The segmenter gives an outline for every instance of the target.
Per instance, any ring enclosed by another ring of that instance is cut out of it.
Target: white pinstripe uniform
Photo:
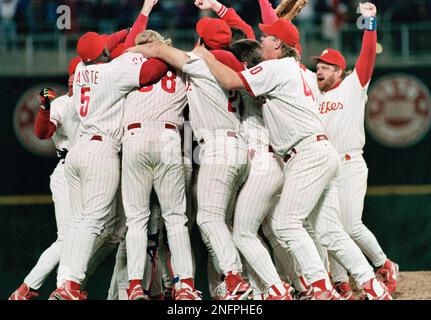
[[[61,261],[64,267],[64,279],[81,283],[85,277],[89,261],[94,249],[95,242],[106,226],[106,222],[115,205],[115,196],[119,187],[120,173],[120,166],[118,154],[123,132],[122,122],[124,97],[128,92],[139,86],[140,71],[144,60],[140,54],[126,53],[109,63],[102,64],[86,65],[81,62],[77,67],[73,86],[74,96],[74,106],[79,114],[83,128],[81,137],[68,154],[66,165],[66,176],[68,180],[71,193],[71,207],[76,218],[66,238]]]
[[[150,215],[150,197],[153,186],[159,200],[165,225],[167,231],[174,275],[182,279],[193,278],[193,267],[190,240],[187,227],[184,169],[181,152],[181,138],[179,131],[183,124],[183,114],[184,108],[187,103],[184,77],[175,71],[168,71],[164,77],[157,83],[132,92],[127,97],[124,108],[125,112],[123,123],[125,130],[123,141],[122,180],[123,196],[128,228],[126,240],[129,280],[142,279],[144,275],[147,241],[147,226]]]
[[[269,147],[269,134],[265,126],[262,114],[262,99],[251,97],[246,91],[242,96],[244,104],[243,120],[243,124],[245,135],[248,139],[249,152],[250,156],[250,172],[248,177],[238,196],[235,210],[233,235],[236,245],[251,267],[264,282],[268,287],[281,282],[269,253],[262,243],[257,233],[260,226],[272,206],[276,196],[281,190],[284,179],[284,175],[283,171],[284,163],[277,158]]]
[[[333,146],[325,139],[323,126],[319,118],[312,93],[304,78],[297,62],[292,57],[283,59],[266,61],[251,69],[241,72],[242,78],[247,88],[256,96],[265,96],[266,102],[262,110],[265,123],[269,130],[271,144],[276,152],[287,160],[285,167],[285,180],[279,205],[274,213],[273,222],[274,231],[280,243],[291,251],[309,284],[322,279],[328,279],[328,275],[311,238],[303,227],[304,218],[309,217],[319,240],[329,251],[334,253],[339,261],[348,269],[359,285],[375,277],[373,271],[359,249],[343,229],[339,217],[338,195],[335,179],[339,166],[338,154]]]
[[[302,276],[302,272],[290,253],[282,248],[281,248],[274,235],[271,226],[271,213],[268,218],[264,221],[263,228],[264,233],[270,242],[273,249],[274,260],[277,271],[282,279],[285,281],[291,282],[294,286],[296,290],[303,291],[307,291],[307,286],[309,285]],[[329,271],[329,262],[326,248],[321,245],[317,238],[314,230],[308,218],[306,218],[304,222],[304,227],[311,237],[319,253],[319,255],[325,267],[325,269]],[[317,85],[316,74],[301,64],[301,71],[307,84],[308,84],[315,97],[319,95],[320,91]],[[272,210],[275,211],[278,204],[278,200]]]
[[[50,187],[54,204],[57,229],[57,239],[50,247],[43,252],[35,266],[27,276],[24,281],[31,289],[39,289],[51,271],[56,267],[60,260],[61,250],[66,232],[71,220],[69,187],[64,172],[64,159],[60,159],[56,167],[50,177]],[[52,101],[50,112],[50,121],[56,125],[56,130],[52,138],[56,148],[59,151],[69,150],[79,136],[79,126],[80,122],[77,114],[73,106],[72,98],[67,95],[63,95]],[[60,158],[60,151],[58,155]]]
[[[362,222],[362,214],[367,185],[368,168],[362,155],[365,142],[364,117],[369,82],[363,88],[355,70],[344,79],[339,86],[326,92],[321,92],[319,99],[319,112],[324,124],[329,138],[339,153],[342,164],[340,172],[337,178],[338,183],[341,215],[341,220],[346,231],[372,263],[376,267],[384,264],[387,258],[375,237]],[[343,282],[349,279],[346,271],[335,259],[331,259],[331,275],[334,282]]]
[[[183,72],[189,75],[188,80],[187,97],[189,102],[191,126],[200,144],[201,151],[197,190],[198,207],[197,220],[203,239],[218,272],[226,274],[230,271],[242,271],[242,266],[239,255],[225,220],[231,201],[246,178],[248,164],[246,143],[240,133],[241,124],[239,110],[239,93],[233,92],[229,95],[228,91],[221,88],[209,70],[204,61],[192,53],[188,53],[191,59],[183,66]]]

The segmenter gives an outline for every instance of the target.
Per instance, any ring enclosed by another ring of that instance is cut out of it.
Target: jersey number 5
[[[88,95],[90,91],[90,88],[88,87],[82,87],[81,90],[81,102],[82,104],[80,108],[80,114],[83,118],[84,117],[88,114],[88,109],[90,101],[90,96]]]

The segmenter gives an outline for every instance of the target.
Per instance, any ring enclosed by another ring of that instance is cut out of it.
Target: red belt
[[[293,148],[283,157],[283,161],[286,162],[294,155],[291,154],[296,154],[297,152],[298,151],[294,148]],[[317,135],[316,137],[316,141],[328,140],[327,136],[323,134],[321,135]]]
[[[129,125],[128,124],[127,130],[130,130],[140,128],[142,127],[141,123],[133,123]],[[165,123],[164,126],[167,129],[171,129],[175,130],[178,128],[174,125],[169,123]]]
[[[91,137],[90,141],[103,141],[102,136],[98,135],[95,135]]]
[[[322,134],[323,135],[317,135],[316,137],[317,141],[328,140],[327,136]]]

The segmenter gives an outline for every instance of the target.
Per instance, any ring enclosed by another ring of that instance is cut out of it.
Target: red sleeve
[[[148,17],[142,14],[139,14],[138,18],[137,18],[132,27],[125,41],[125,50],[131,47],[135,46],[135,40],[137,35],[142,32],[146,30],[148,19]]]
[[[258,0],[259,2],[261,12],[262,22],[265,24],[272,24],[278,18],[269,0]]]
[[[122,30],[117,32],[111,35],[109,35],[107,40],[106,45],[108,50],[111,51],[120,43],[123,42],[128,34],[128,31],[125,29]]]
[[[45,111],[41,109],[40,109],[37,115],[36,120],[34,126],[34,130],[35,134],[38,138],[42,140],[49,139],[52,137],[56,130],[56,125],[52,122],[50,120],[50,111]]]
[[[244,76],[241,72],[239,72],[237,73],[241,80],[244,85],[245,88],[249,93],[252,97],[256,97],[255,96],[248,82]]]
[[[371,31],[365,30],[363,38],[361,51],[355,67],[359,79],[362,86],[363,87],[371,80],[372,74],[374,70],[376,59],[377,31]]]
[[[230,28],[235,28],[240,29],[246,33],[248,39],[252,39],[255,40],[256,38],[253,30],[251,26],[246,23],[237,13],[233,8],[226,8],[223,4],[219,10],[218,10],[216,14],[228,24]]]
[[[224,50],[211,50],[211,52],[217,60],[237,72],[243,71],[245,69],[243,65],[231,52]]]
[[[143,63],[143,64],[141,68],[140,75],[140,85],[142,86],[159,81],[166,72],[167,72],[168,68],[167,64],[162,61],[158,59],[157,59],[152,58]]]

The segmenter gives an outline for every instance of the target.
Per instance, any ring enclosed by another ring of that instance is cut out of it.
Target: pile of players
[[[211,298],[222,300],[264,299],[269,300],[315,299],[320,300],[358,299],[391,300],[397,286],[398,266],[387,258],[374,236],[361,222],[368,170],[362,155],[365,142],[364,110],[376,57],[376,7],[370,3],[359,4],[365,22],[361,52],[353,70],[348,73],[345,60],[339,51],[328,48],[315,58],[316,72],[309,71],[301,62],[300,34],[292,22],[278,17],[268,0],[259,0],[263,24],[258,25],[263,34],[258,42],[251,26],[247,25],[232,8],[228,8],[216,0],[196,0],[195,5],[201,9],[214,11],[218,18],[203,17],[195,26],[199,39],[192,52],[183,52],[155,31],[145,29],[149,15],[157,0],[145,0],[141,12],[132,28],[110,35],[85,33],[77,43],[78,57],[71,61],[69,71],[69,93],[61,98],[48,88],[41,91],[41,106],[35,125],[35,133],[41,139],[54,139],[60,160],[50,179],[58,228],[58,240],[42,254],[37,264],[18,289],[9,298],[13,300],[28,300],[38,297],[37,291],[57,264],[57,287],[49,300],[86,300],[85,284],[102,260],[118,247],[108,299],[147,300],[152,299],[199,300],[203,297],[194,284],[194,259],[190,241],[190,231],[195,221],[208,251],[208,276]],[[186,109],[198,146],[191,155],[191,132],[183,125]],[[350,285],[350,277],[358,288],[356,297]]]

